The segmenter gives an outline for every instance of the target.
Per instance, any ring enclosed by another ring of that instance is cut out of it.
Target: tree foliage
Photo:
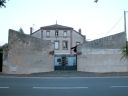
[[[3,50],[7,51],[8,49],[8,43],[3,44],[5,45],[0,46],[0,53],[3,53]]]
[[[22,28],[20,28],[19,31],[20,33],[24,34],[24,32]]]
[[[0,53],[4,52],[3,51],[3,49],[1,45],[0,47]]]
[[[5,6],[6,0],[0,0],[0,7],[7,7]]]
[[[122,50],[122,54],[123,54],[122,58],[124,58],[128,59],[128,41],[126,41],[126,45],[120,50]]]
[[[97,0],[93,1],[96,3],[99,1]]]

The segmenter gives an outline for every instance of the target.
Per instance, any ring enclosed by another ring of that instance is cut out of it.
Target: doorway
[[[76,70],[77,69],[77,65],[76,60],[76,58],[77,60],[76,55],[55,55],[54,60],[55,70]]]

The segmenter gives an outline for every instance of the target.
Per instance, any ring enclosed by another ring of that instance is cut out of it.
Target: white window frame
[[[76,42],[76,45],[79,45],[80,43],[81,42]]]
[[[46,31],[46,37],[50,37],[50,31]]]
[[[64,37],[67,37],[67,31],[64,31],[63,34]]]
[[[68,41],[64,40],[63,43],[63,50],[68,50]]]
[[[57,50],[59,49],[59,41],[54,41],[54,49]]]

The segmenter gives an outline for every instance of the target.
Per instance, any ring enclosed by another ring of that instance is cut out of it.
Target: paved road
[[[0,77],[0,96],[128,96],[128,77],[124,76],[126,77],[9,77],[5,76],[7,77]]]

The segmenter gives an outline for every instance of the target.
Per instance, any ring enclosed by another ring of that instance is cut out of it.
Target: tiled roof
[[[53,25],[52,25],[41,27],[42,29],[47,30],[52,30],[53,28],[53,30],[57,29],[68,30],[74,30],[72,29],[74,28],[61,25],[55,24]]]

